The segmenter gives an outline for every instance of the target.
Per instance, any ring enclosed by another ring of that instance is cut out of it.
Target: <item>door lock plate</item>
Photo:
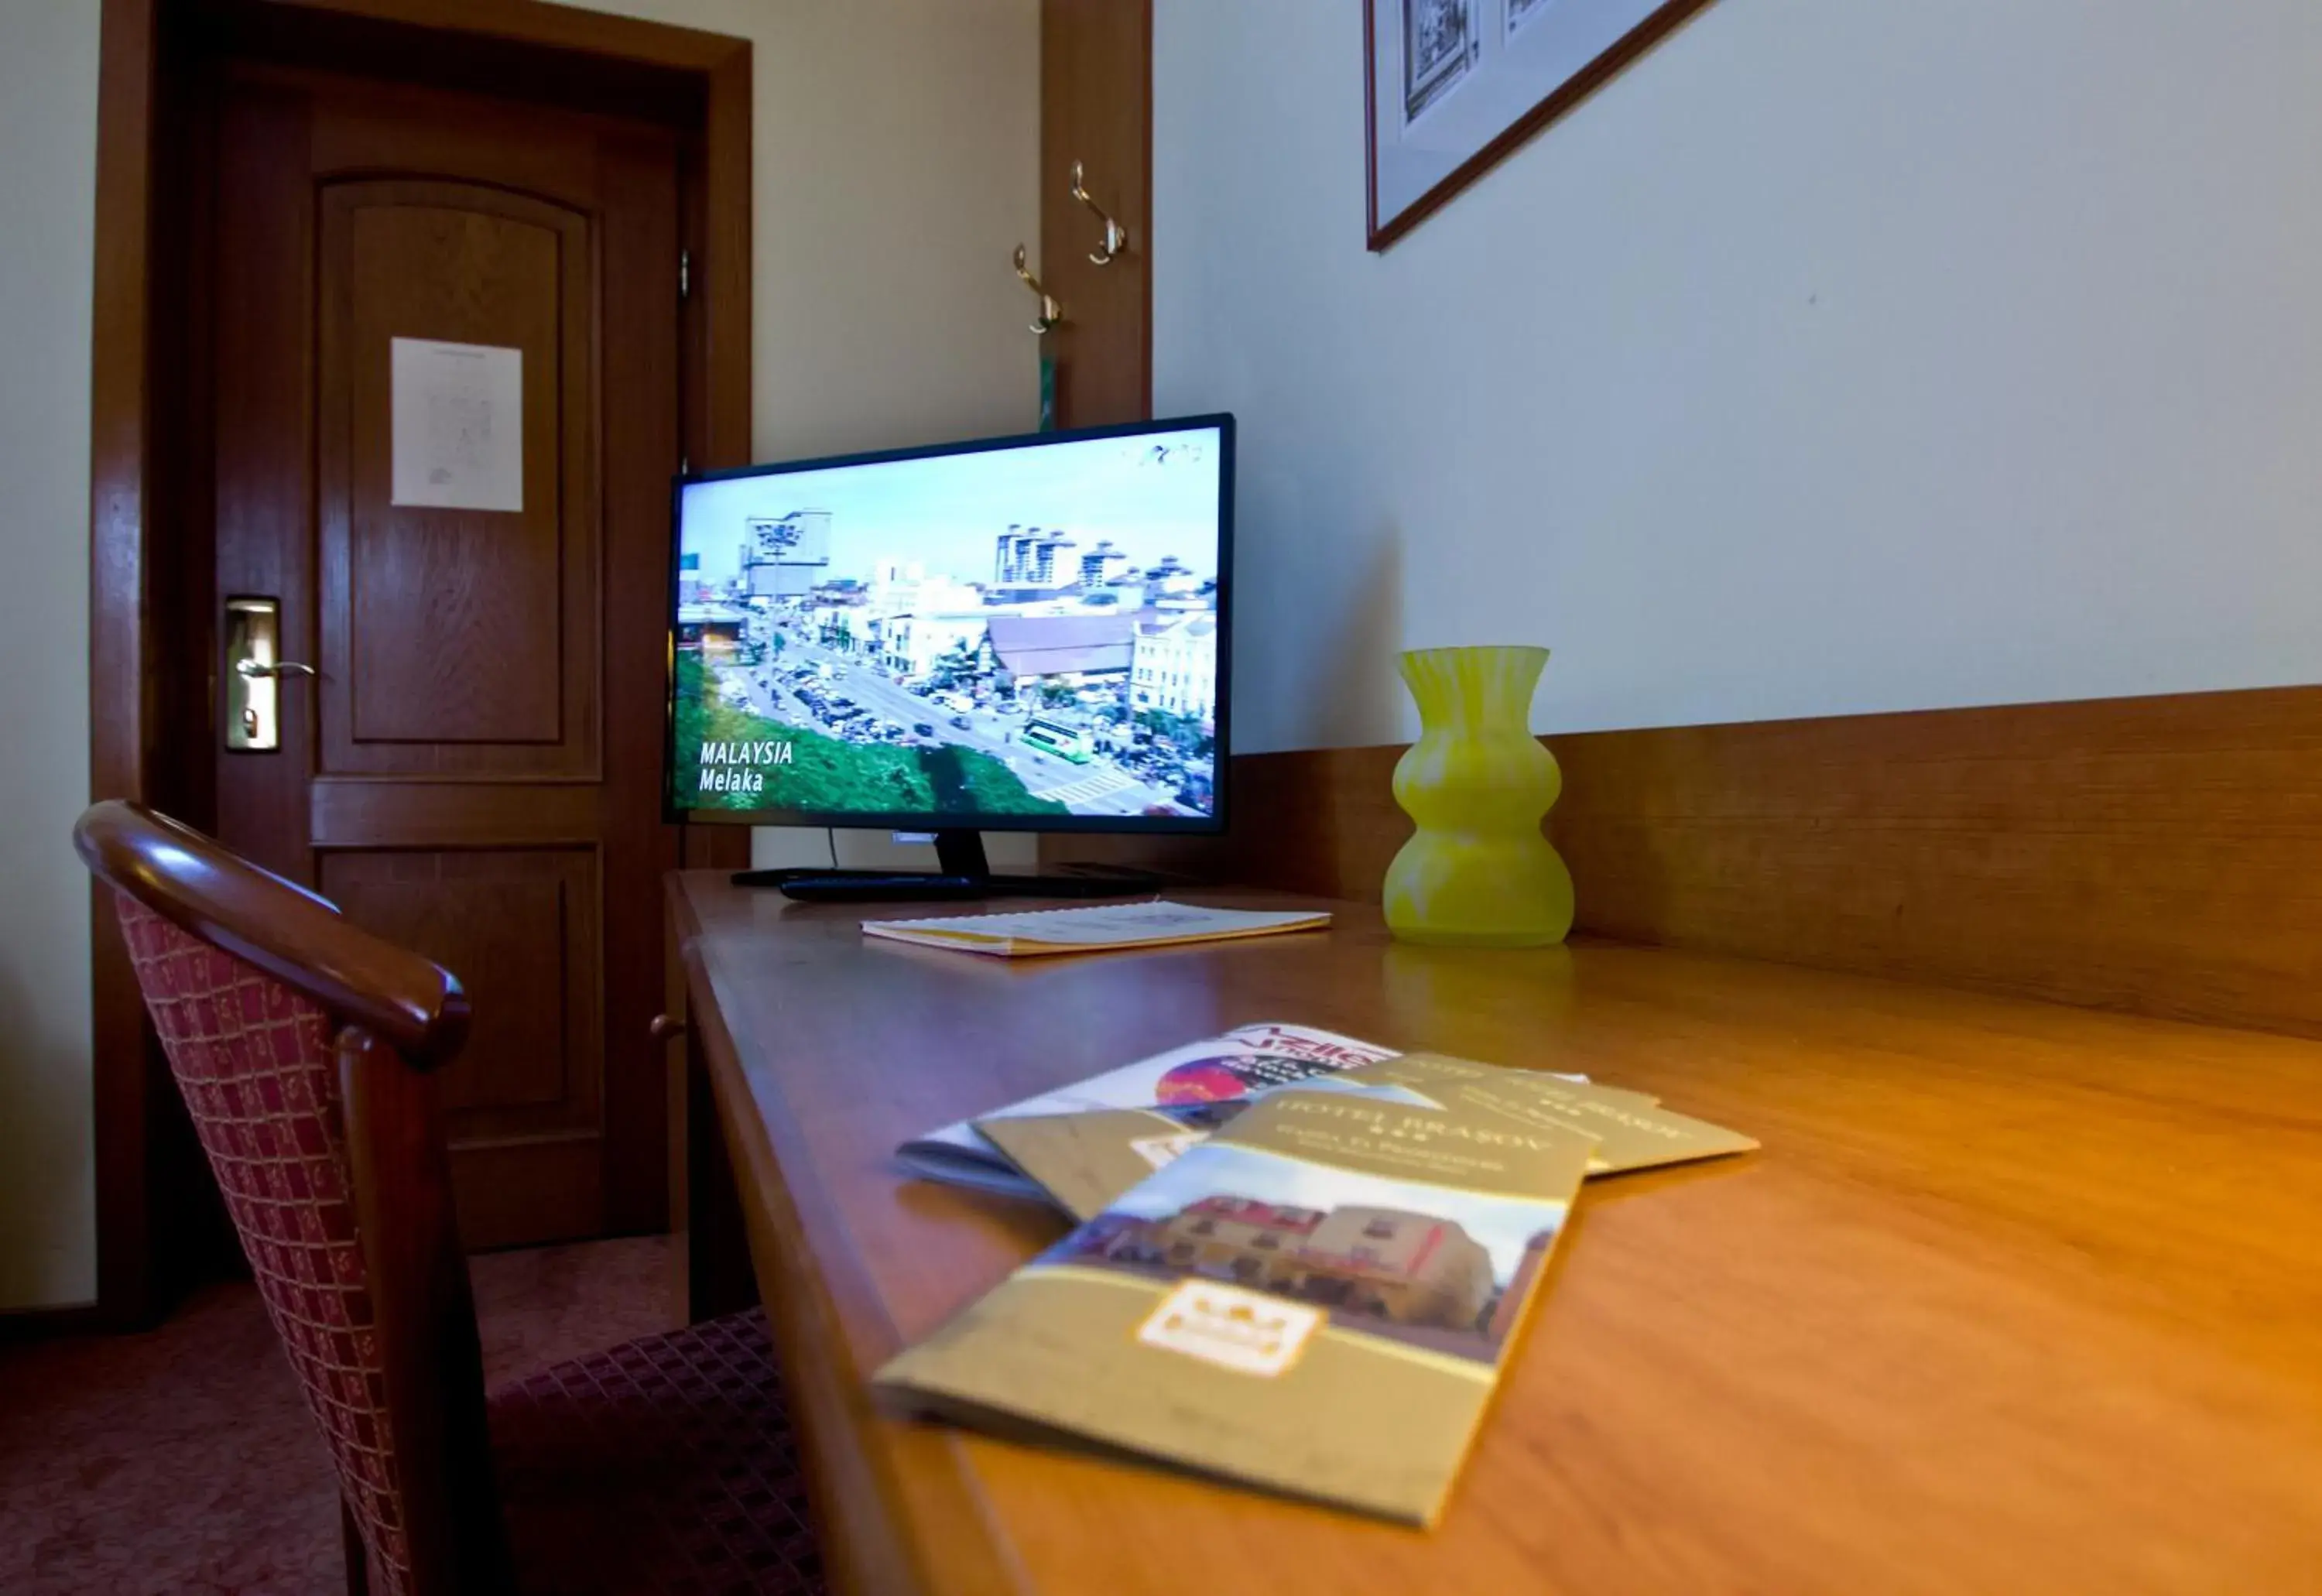
[[[224,633],[225,670],[223,673],[225,747],[233,752],[272,752],[279,749],[279,686],[275,669],[279,658],[279,601],[272,597],[229,597],[224,605]]]

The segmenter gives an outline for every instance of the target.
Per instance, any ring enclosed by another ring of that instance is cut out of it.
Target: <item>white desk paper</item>
[[[404,506],[518,512],[522,511],[522,352],[519,349],[399,338],[391,339],[391,505]]]

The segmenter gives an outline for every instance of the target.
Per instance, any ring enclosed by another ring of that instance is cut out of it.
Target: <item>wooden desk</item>
[[[2322,1044],[1622,945],[1486,954],[1398,947],[1355,905],[1330,934],[1224,946],[1015,964],[864,941],[857,910],[805,909],[698,872],[671,880],[699,1044],[801,1427],[838,1589],[943,1592],[1846,1592],[2281,1591],[2322,1586]],[[866,1375],[1064,1229],[1039,1208],[900,1178],[887,1156],[909,1135],[1235,1024],[1270,1017],[1514,1064],[1583,1071],[1760,1136],[1764,1151],[1739,1162],[1591,1182],[1441,1528],[1428,1535],[1111,1459],[992,1439],[890,1415],[868,1396]],[[1280,903],[1264,894],[1193,894],[1209,902]]]

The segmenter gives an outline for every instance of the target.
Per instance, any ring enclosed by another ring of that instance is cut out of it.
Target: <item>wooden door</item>
[[[1098,425],[1150,416],[1150,0],[1044,0],[1041,24],[1041,278],[1063,307],[1064,322],[1047,335],[1055,365],[1055,410],[1058,426]],[[1104,221],[1071,193],[1076,162],[1090,200],[1128,231],[1127,245],[1101,264],[1091,257],[1104,251]]]
[[[469,1047],[445,1077],[462,1228],[471,1245],[490,1246],[659,1227],[666,1200],[665,1099],[659,1047],[647,1037],[663,977],[657,877],[675,855],[658,801],[671,474],[679,468],[679,143],[671,130],[644,123],[243,61],[217,76],[211,296],[215,573],[211,614],[236,596],[279,598],[283,655],[320,673],[279,680],[280,748],[215,752],[216,824],[224,841],[332,898],[356,922],[436,958],[467,984],[475,1015]]]

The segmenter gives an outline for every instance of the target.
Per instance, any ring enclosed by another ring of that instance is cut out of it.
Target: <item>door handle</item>
[[[279,659],[280,605],[277,597],[237,597],[226,598],[222,632],[228,670],[224,679],[225,748],[233,752],[272,752],[280,749],[279,679],[288,676],[318,677],[318,671],[309,664]]]

